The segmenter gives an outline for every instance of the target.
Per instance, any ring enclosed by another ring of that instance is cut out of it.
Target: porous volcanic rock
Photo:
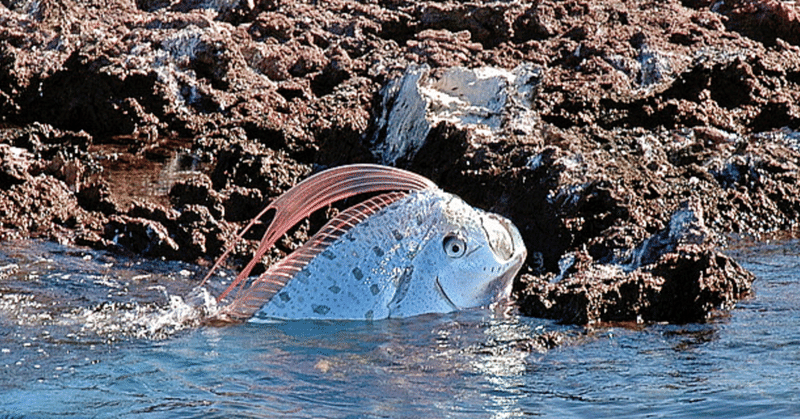
[[[280,193],[321,168],[356,162],[387,162],[421,173],[472,204],[511,218],[520,229],[530,254],[516,287],[521,312],[581,324],[614,321],[696,321],[748,294],[753,277],[721,250],[730,234],[753,236],[776,230],[796,230],[800,207],[800,73],[799,6],[779,1],[611,1],[585,0],[518,2],[357,0],[308,1],[3,0],[0,11],[0,239],[37,237],[132,252],[146,256],[208,261],[218,256],[243,224]],[[326,217],[318,213],[282,241],[269,257],[279,257],[296,247]],[[235,250],[232,264],[248,256],[258,236],[258,228]],[[392,125],[402,121],[401,103],[418,110],[410,125]],[[413,127],[419,135],[403,137]]]

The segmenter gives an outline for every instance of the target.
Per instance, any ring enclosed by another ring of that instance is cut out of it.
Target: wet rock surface
[[[530,254],[516,287],[522,313],[574,323],[701,320],[715,309],[729,307],[749,292],[753,277],[721,251],[729,234],[757,237],[771,231],[796,230],[800,206],[800,48],[798,6],[790,2],[766,1],[501,2],[355,1],[307,2],[285,1],[17,1],[0,4],[0,239],[39,237],[156,257],[212,261],[241,226],[280,193],[321,168],[356,162],[389,162],[424,175],[474,205],[510,217],[521,230]],[[271,256],[277,258],[297,245],[325,216],[314,217],[280,244]],[[238,245],[235,254],[245,259],[255,244]]]

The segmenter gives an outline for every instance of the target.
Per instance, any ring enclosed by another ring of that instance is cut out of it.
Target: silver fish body
[[[459,198],[437,189],[426,189],[392,198],[393,202],[372,213],[366,210],[370,206],[348,210],[341,219],[334,219],[305,245],[270,269],[274,278],[279,278],[280,288],[270,292],[269,297],[249,320],[255,322],[277,319],[342,319],[365,320],[405,317],[428,313],[444,313],[466,308],[485,306],[510,297],[513,279],[526,257],[526,249],[517,228],[508,219],[471,207]]]

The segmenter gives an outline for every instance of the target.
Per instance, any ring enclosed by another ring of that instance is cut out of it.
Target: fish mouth
[[[440,282],[439,276],[435,276],[435,283],[437,291],[439,292],[444,299],[454,310],[458,310],[459,308],[450,298],[444,290]]]
[[[508,269],[495,280],[496,287],[493,291],[494,295],[494,301],[498,301],[502,299],[506,299],[510,298],[513,288],[513,281],[520,270],[525,259],[525,254],[523,253],[513,264],[509,264]]]

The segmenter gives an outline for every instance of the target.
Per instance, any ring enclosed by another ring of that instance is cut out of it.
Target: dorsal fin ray
[[[232,319],[246,319],[250,317],[277,293],[314,258],[358,224],[377,212],[407,195],[405,192],[393,192],[377,196],[347,209],[332,219],[301,247],[297,249],[288,256],[272,266],[255,280],[247,289],[242,289],[231,304],[224,309],[223,314]]]
[[[223,293],[219,297],[219,301],[238,286],[243,285],[252,270],[271,246],[292,227],[315,211],[334,202],[356,195],[364,193],[398,190],[410,191],[436,188],[435,184],[423,176],[404,170],[392,167],[369,164],[355,164],[329,169],[314,175],[299,183],[277,198],[254,218],[233,240],[208,272],[201,285],[205,283],[220,266],[235,246],[258,220],[270,210],[275,210],[273,219],[264,235],[254,256]]]

